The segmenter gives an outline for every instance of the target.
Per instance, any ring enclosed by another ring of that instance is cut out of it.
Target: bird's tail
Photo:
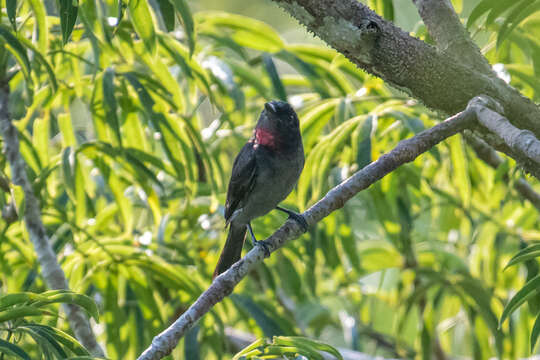
[[[236,262],[240,259],[244,241],[246,232],[246,225],[238,225],[231,221],[226,242],[222,250],[221,254],[214,272],[213,277],[214,278],[227,270]]]

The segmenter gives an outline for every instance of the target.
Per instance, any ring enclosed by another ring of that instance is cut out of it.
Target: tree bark
[[[55,289],[70,290],[64,273],[57,260],[56,255],[49,241],[41,216],[39,202],[34,193],[26,172],[26,165],[19,151],[18,131],[12,124],[8,109],[9,89],[9,84],[5,81],[0,86],[0,129],[3,137],[4,153],[10,165],[12,182],[23,189],[25,206],[24,219],[30,239],[34,247],[41,270],[42,276],[49,289]],[[89,319],[79,306],[71,304],[62,304],[70,325],[76,337],[81,343],[86,348],[95,356],[103,357],[104,353],[98,343],[90,325]]]
[[[384,20],[366,6],[355,0],[273,0],[308,29],[365,71],[381,78],[390,84],[421,100],[428,107],[450,114],[455,113],[466,107],[468,101],[478,95],[485,94],[495,99],[503,106],[505,115],[513,125],[520,129],[530,130],[538,139],[540,135],[540,109],[529,99],[523,96],[515,89],[486,70],[483,64],[484,71],[479,71],[458,61],[447,53],[409,35],[390,22]],[[482,137],[491,145],[513,157],[530,171],[535,165],[492,137]]]

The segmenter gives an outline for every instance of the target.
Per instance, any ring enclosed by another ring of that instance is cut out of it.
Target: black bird
[[[302,171],[305,159],[297,114],[287,102],[279,101],[271,101],[266,104],[260,116],[251,138],[244,146],[234,161],[231,178],[229,183],[225,208],[225,220],[230,227],[227,239],[214,272],[214,277],[224,272],[240,259],[246,231],[249,230],[254,245],[263,245],[268,253],[263,241],[256,241],[250,224],[251,220],[264,215],[274,209],[280,210],[285,212],[307,231],[307,224],[304,218],[298,214],[278,206],[292,191]]]

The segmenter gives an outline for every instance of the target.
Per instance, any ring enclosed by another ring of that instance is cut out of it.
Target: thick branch
[[[468,66],[487,75],[494,75],[486,58],[481,54],[480,50],[472,40],[460,20],[454,9],[450,0],[413,0],[418,9],[418,11],[431,36],[436,42],[438,47],[443,53]]]
[[[303,215],[310,226],[314,225],[334,211],[343,207],[348,200],[403,164],[411,161],[443,140],[463,130],[474,120],[475,114],[470,108],[409,139],[402,141],[389,153],[382,156],[374,162],[368,165],[348,179],[328,192],[327,195],[306,211]],[[236,285],[241,281],[254,266],[263,261],[265,251],[261,246],[257,246],[228,270],[216,278],[207,290],[168,328],[154,338],[150,347],[141,354],[138,360],[160,359],[170,353],[187,331],[196,322],[215,305],[231,293]],[[299,237],[302,233],[300,227],[295,221],[289,220],[271,236],[267,239],[268,249],[272,252],[279,248],[291,240]]]
[[[499,167],[503,163],[503,159],[487,144],[484,141],[472,134],[465,132],[464,136],[467,142],[473,149],[479,158],[495,169]],[[514,183],[514,187],[519,194],[524,198],[530,201],[533,206],[535,206],[538,211],[540,211],[540,194],[534,190],[528,182],[524,178],[520,178]],[[509,178],[506,174],[505,178]]]
[[[5,82],[0,87],[0,128],[3,138],[5,155],[11,167],[12,183],[22,187],[24,194],[25,206],[24,219],[28,233],[34,247],[44,280],[50,289],[61,289],[68,290],[69,286],[64,273],[59,264],[48,238],[41,216],[39,204],[26,173],[25,163],[19,152],[19,143],[17,130],[13,125],[10,118],[8,109],[9,85]],[[95,356],[104,356],[104,352],[99,345],[92,330],[87,316],[79,306],[65,303],[63,307],[71,327],[78,340]]]
[[[526,97],[500,79],[486,75],[464,65],[422,41],[411,36],[389,22],[384,20],[360,2],[356,0],[273,0],[316,35],[364,70],[381,78],[424,102],[429,107],[451,114],[456,113],[465,108],[469,100],[481,94],[486,94],[497,99],[503,105],[507,118],[517,127],[530,130],[540,138],[540,109]]]

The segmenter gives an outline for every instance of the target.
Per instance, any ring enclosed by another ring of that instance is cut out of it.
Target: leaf
[[[35,20],[37,23],[38,48],[43,54],[48,52],[48,28],[46,12],[45,5],[42,0],[29,0],[31,6],[33,11]]]
[[[0,353],[2,354],[13,355],[18,357],[24,360],[32,360],[29,356],[23,349],[0,338]]]
[[[174,30],[175,26],[175,13],[174,8],[170,1],[168,0],[157,0],[162,18],[166,29],[169,32]]]
[[[146,48],[151,54],[155,54],[156,44],[156,36],[151,12],[147,0],[129,0],[128,6],[129,12],[133,26],[136,32],[142,40]]]
[[[247,17],[239,15],[222,12],[212,11],[206,12],[198,12],[195,17],[197,21],[198,31],[202,33],[205,31],[223,35],[223,30],[231,30],[232,34],[231,38],[237,43],[242,46],[248,47],[257,50],[273,53],[280,50],[284,47],[284,43],[276,31],[264,22]]]
[[[451,137],[448,141],[450,147],[453,176],[453,180],[455,183],[464,208],[468,208],[470,206],[471,196],[471,185],[468,172],[468,162],[463,143],[461,137]]]
[[[29,316],[42,316],[46,314],[51,314],[50,313],[35,307],[31,306],[19,306],[12,309],[6,309],[0,312],[0,323],[12,320],[20,319]]]
[[[244,356],[254,350],[261,348],[265,345],[266,345],[266,340],[263,338],[256,340],[236,354],[233,358],[233,360],[238,360],[242,358],[242,356]]]
[[[59,0],[60,7],[59,11],[61,27],[62,35],[62,42],[64,46],[67,43],[72,32],[77,19],[78,8],[79,0]]]
[[[68,334],[60,330],[50,326],[38,324],[25,324],[20,327],[24,327],[40,331],[42,333],[46,333],[53,339],[61,344],[68,349],[73,353],[80,356],[86,356],[90,355],[88,351],[74,338]]]
[[[540,244],[535,244],[533,245],[526,247],[528,248],[523,249],[513,256],[505,267],[504,270],[505,270],[509,267],[518,263],[526,261],[530,259],[535,258],[540,256]]]
[[[499,321],[499,327],[503,324],[507,317],[511,314],[520,306],[531,297],[535,295],[537,291],[540,286],[540,275],[538,275],[532,279],[525,284],[522,289],[517,292],[506,305]]]
[[[56,77],[54,72],[51,66],[39,49],[37,49],[31,41],[23,37],[17,37],[26,47],[32,51],[35,56],[35,59],[44,66],[47,73],[48,79],[54,94],[58,89],[58,85]]]
[[[113,68],[107,68],[104,73],[102,82],[103,88],[103,97],[104,107],[106,111],[105,119],[115,134],[117,140],[120,147],[122,147],[122,138],[120,130],[120,123],[117,114],[117,103],[115,95],[114,79],[115,75]]]
[[[263,55],[263,60],[266,72],[267,72],[271,80],[274,90],[274,94],[278,99],[283,101],[287,101],[287,94],[284,86],[280,78],[274,63],[272,59],[268,54]]]
[[[499,48],[502,43],[514,29],[528,17],[532,14],[540,10],[540,2],[534,1],[530,3],[523,6],[516,6],[508,16],[505,20],[498,33],[497,38],[497,48]]]
[[[31,72],[30,63],[26,51],[25,47],[21,43],[10,31],[8,27],[4,25],[0,25],[0,36],[2,36],[5,41],[5,45],[7,49],[11,52],[16,59],[20,66],[25,78],[29,85],[33,84],[30,75],[30,70]]]
[[[297,346],[304,349],[313,349],[318,351],[322,351],[328,353],[332,355],[339,360],[343,360],[343,358],[339,352],[333,347],[327,344],[317,341],[303,337],[297,337],[291,336],[287,337],[283,336],[275,336],[273,339],[273,343],[280,345]]]
[[[276,335],[283,334],[283,331],[275,320],[264,312],[261,307],[254,302],[250,297],[243,295],[236,294],[232,294],[230,297],[236,305],[239,308],[247,311],[264,333],[268,337]]]
[[[190,56],[193,54],[195,46],[195,40],[194,21],[189,7],[186,0],[172,0],[174,5],[182,20],[187,38]]]
[[[199,349],[199,344],[197,338],[200,329],[199,325],[195,325],[194,327],[189,330],[185,336],[184,345],[184,359],[189,360],[200,360]]]
[[[540,334],[540,315],[538,315],[535,321],[531,332],[530,339],[530,352],[533,353],[536,344],[539,336]]]
[[[17,31],[16,24],[16,16],[17,0],[6,0],[6,7],[7,13],[9,20],[12,25],[14,31]]]

